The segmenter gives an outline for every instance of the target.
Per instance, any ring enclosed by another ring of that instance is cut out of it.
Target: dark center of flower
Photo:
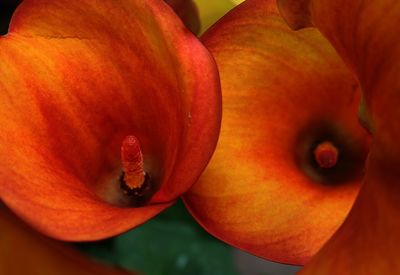
[[[362,178],[363,174],[363,169],[368,150],[368,141],[362,130],[356,131],[349,127],[345,127],[342,125],[334,124],[329,121],[322,120],[310,123],[308,127],[304,127],[297,137],[294,149],[297,164],[302,171],[315,182],[332,185],[332,184],[353,183]]]
[[[318,164],[320,168],[328,169],[334,167],[337,163],[339,155],[339,152],[337,148],[332,142],[328,141],[324,141],[324,142],[319,143],[315,148],[313,152],[316,163]]]
[[[121,142],[120,135],[115,142],[111,142],[109,146],[112,158],[106,159],[105,172],[98,177],[94,188],[96,193],[100,198],[109,203],[121,207],[140,207],[150,203],[151,198],[157,190],[158,185],[156,183],[159,179],[157,174],[145,160],[146,155],[142,154],[141,146],[138,139],[132,135],[127,135]],[[119,150],[119,157],[114,157]],[[146,172],[146,169],[150,169],[151,173]]]

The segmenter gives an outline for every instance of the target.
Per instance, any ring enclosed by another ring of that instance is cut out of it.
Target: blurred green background
[[[80,243],[73,245],[94,259],[101,262],[140,272],[147,275],[278,275],[284,275],[295,274],[299,267],[274,263],[266,261],[231,247],[213,237],[200,227],[187,211],[183,203],[179,200],[176,204],[153,219],[137,228],[119,236],[98,242]]]
[[[155,218],[136,229],[116,237],[98,242],[76,244],[78,248],[97,260],[125,268],[142,272],[149,275],[172,274],[178,275],[189,274],[206,274],[210,275],[229,274],[235,275],[239,274],[235,269],[232,249],[227,245],[217,240],[204,231],[191,217],[185,209],[183,202],[179,201],[173,206],[168,209]]]

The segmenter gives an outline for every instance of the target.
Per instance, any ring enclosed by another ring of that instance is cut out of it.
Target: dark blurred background
[[[3,35],[7,33],[10,20],[12,14],[17,6],[21,1],[19,0],[0,0],[0,35]]]

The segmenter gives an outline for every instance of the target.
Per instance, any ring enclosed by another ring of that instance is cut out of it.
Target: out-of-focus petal
[[[56,274],[63,275],[68,275],[72,274],[81,275],[90,275],[94,274],[105,275],[125,275],[134,274],[92,262],[76,251],[66,245],[47,238],[34,231],[22,222],[14,215],[2,205],[0,205],[0,274],[15,275],[21,274],[40,275],[52,275]]]
[[[400,39],[396,32],[400,15],[400,2],[394,0],[372,1],[361,0],[349,1],[310,0],[308,5],[313,24],[323,32],[357,76],[362,86],[368,118],[373,130],[373,141],[367,164],[365,182],[355,204],[343,225],[304,270],[304,274],[396,274],[400,272],[400,265],[398,259],[400,252],[400,187],[398,183],[400,179],[399,167],[400,163],[400,128],[398,124],[400,117],[400,80],[398,76],[400,69]]]
[[[280,16],[273,1],[254,1],[248,0],[228,14],[203,36],[203,41],[215,57],[220,73],[223,95],[223,118],[221,134],[215,155],[202,177],[184,197],[188,207],[196,219],[212,234],[233,245],[262,257],[281,262],[301,264],[307,261],[333,233],[347,214],[359,189],[360,178],[367,149],[367,135],[358,123],[356,115],[360,95],[358,84],[326,40],[314,28],[297,32],[291,31]],[[340,158],[336,167],[331,170],[324,170],[316,166],[313,159],[313,147],[322,140],[331,140],[338,146]]]
[[[0,69],[2,77],[0,81],[0,109],[2,130],[0,136],[0,174],[2,179],[0,196],[11,209],[40,231],[53,237],[68,240],[94,240],[120,233],[142,223],[168,206],[196,180],[206,165],[215,147],[220,124],[220,88],[215,64],[209,53],[183,25],[179,19],[163,1],[148,0],[144,1],[118,0],[92,1],[70,1],[26,0],[18,8],[12,20],[10,32],[0,39]],[[146,205],[138,208],[124,207],[129,205],[119,186],[121,170],[120,150],[122,141],[126,135],[134,135],[139,139],[143,153],[145,171],[150,175],[151,188],[156,193]]]

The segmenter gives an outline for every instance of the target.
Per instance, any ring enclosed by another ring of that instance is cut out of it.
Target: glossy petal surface
[[[291,31],[279,15],[274,1],[252,1],[248,0],[228,14],[203,36],[203,40],[214,56],[220,71],[224,103],[222,129],[216,152],[206,172],[185,196],[185,201],[191,212],[208,231],[226,242],[259,256],[277,261],[298,264],[305,263],[333,233],[348,212],[359,189],[360,177],[367,146],[367,138],[364,131],[358,124],[356,116],[359,97],[358,85],[329,44],[316,30],[309,29],[298,32]],[[335,140],[341,149],[342,162],[332,174],[320,172],[310,160],[313,146],[325,138]]]
[[[208,161],[216,143],[220,119],[220,101],[218,77],[214,63],[210,55],[163,1],[66,1],[26,0],[19,7],[12,20],[9,35],[0,38],[0,69],[2,76],[0,83],[0,109],[2,130],[0,136],[0,173],[2,180],[0,195],[6,204],[21,217],[40,231],[53,237],[69,240],[94,240],[120,233],[142,223],[169,205],[196,180]],[[140,140],[146,172],[150,174],[152,187],[157,191],[147,205],[139,208],[119,207],[126,206],[118,182],[121,171],[120,149],[122,140],[126,135],[133,135]]]
[[[310,9],[304,12],[311,14],[313,24],[323,32],[357,76],[363,88],[363,92],[370,125],[373,131],[373,143],[367,163],[365,181],[356,202],[344,224],[327,244],[304,270],[304,274],[396,274],[400,272],[400,265],[398,259],[400,252],[400,194],[399,181],[400,147],[398,142],[400,138],[400,130],[398,123],[400,116],[400,80],[398,76],[400,69],[400,38],[393,30],[397,29],[400,15],[400,2],[391,0],[375,1],[358,0],[354,1],[311,1],[308,5]]]
[[[68,275],[72,274],[81,275],[90,275],[94,274],[105,275],[126,275],[133,274],[92,262],[76,251],[66,245],[47,238],[34,231],[26,225],[2,205],[0,205],[0,274],[16,275],[19,274],[44,275],[55,275],[53,274]]]

